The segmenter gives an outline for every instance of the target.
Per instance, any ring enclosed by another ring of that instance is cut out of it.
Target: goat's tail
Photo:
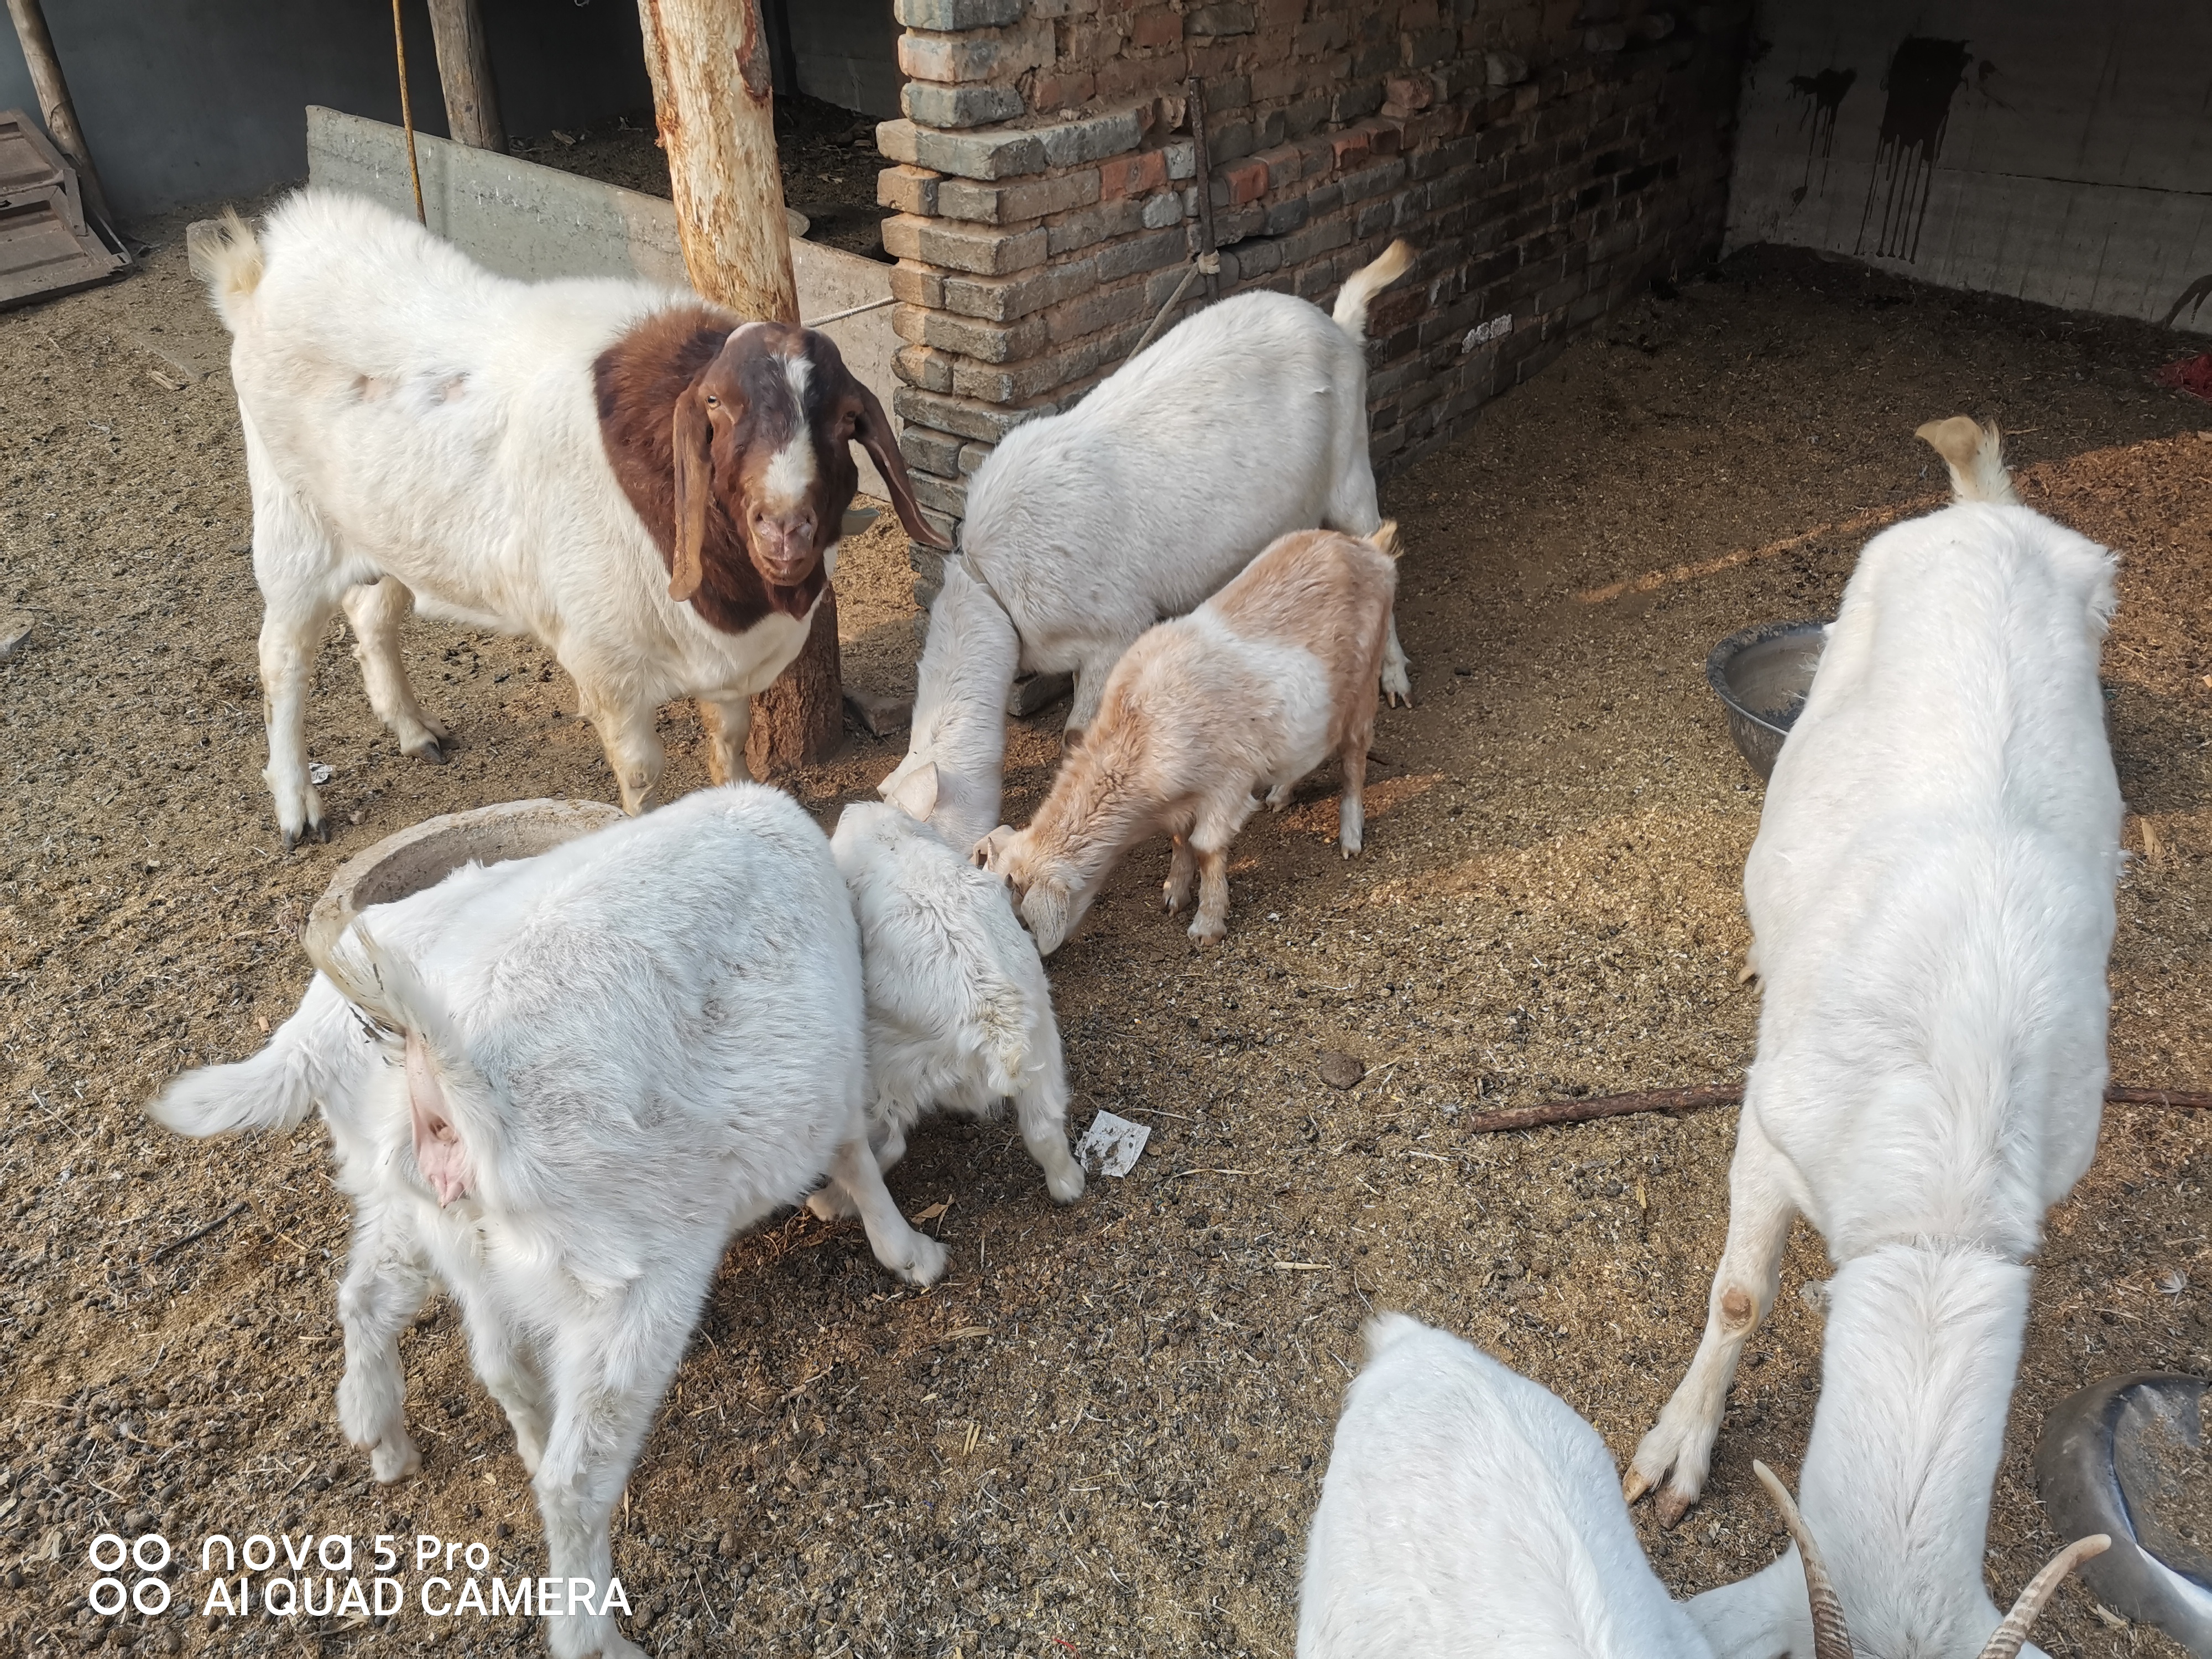
[[[1994,422],[1977,423],[1971,416],[1959,416],[1923,424],[1915,435],[1932,447],[1946,462],[1952,480],[1954,501],[2020,504],[2008,471],[2003,465],[2001,434]]]
[[[1373,296],[1403,276],[1414,262],[1417,252],[1410,242],[1401,239],[1394,241],[1382,256],[1348,278],[1340,293],[1332,314],[1334,321],[1357,343],[1364,342],[1368,309]]]
[[[1395,562],[1401,557],[1402,551],[1402,539],[1397,520],[1385,520],[1364,538],[1380,553]]]
[[[219,220],[195,222],[187,232],[188,264],[208,289],[212,303],[228,328],[235,334],[243,320],[245,307],[261,280],[264,267],[263,250],[255,234],[234,208],[226,208]]]
[[[197,1068],[174,1078],[145,1108],[149,1115],[168,1128],[188,1136],[204,1137],[245,1130],[289,1128],[303,1120],[313,1104],[313,1087],[301,1051],[281,1036],[257,1055],[245,1061]]]
[[[362,921],[332,933],[309,929],[301,935],[302,946],[312,962],[347,1001],[379,1024],[399,1035],[419,1040],[447,1078],[482,1098],[482,1080],[441,998],[420,976],[409,959],[380,944]]]

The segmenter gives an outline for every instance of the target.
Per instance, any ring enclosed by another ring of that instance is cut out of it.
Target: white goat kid
[[[165,1125],[192,1135],[291,1126],[319,1103],[355,1212],[352,1255],[338,1298],[348,1362],[337,1396],[341,1426],[386,1482],[416,1469],[397,1344],[436,1277],[459,1302],[477,1372],[508,1414],[544,1516],[553,1577],[592,1580],[593,1607],[550,1618],[550,1643],[558,1659],[638,1654],[607,1616],[608,1521],[732,1234],[804,1196],[826,1174],[861,1215],[878,1259],[910,1282],[928,1285],[943,1272],[944,1248],[906,1225],[868,1152],[861,969],[851,902],[821,832],[787,795],[744,784],[696,793],[662,811],[512,865],[465,867],[431,890],[365,911],[342,939],[318,945],[323,964],[296,1012],[255,1059],[182,1075],[149,1109]]]
[[[866,1002],[872,1143],[880,1169],[888,1170],[904,1152],[908,1131],[925,1112],[939,1109],[988,1117],[1010,1097],[1022,1137],[1055,1200],[1068,1204],[1082,1195],[1085,1182],[1066,1139],[1068,1083],[1049,988],[1036,946],[1014,915],[1003,882],[973,866],[927,824],[934,769],[911,774],[891,805],[859,802],[845,807],[831,841],[832,852],[851,893],[860,931]],[[818,1212],[835,1209],[828,1189],[814,1200]]]
[[[1382,523],[1369,454],[1364,332],[1370,301],[1412,267],[1415,251],[1401,240],[1346,281],[1331,315],[1304,301],[1268,291],[1235,295],[1186,319],[1108,378],[1069,412],[1025,422],[1004,438],[969,481],[962,534],[963,572],[1019,644],[1011,659],[1003,647],[971,657],[962,647],[979,629],[975,605],[934,603],[908,758],[882,785],[886,795],[913,767],[936,762],[941,794],[963,815],[955,843],[968,835],[967,796],[993,806],[975,836],[994,824],[1004,739],[981,740],[985,718],[1001,720],[1017,667],[1077,676],[1067,730],[1079,735],[1094,720],[1114,663],[1154,623],[1188,613],[1284,533],[1324,527],[1369,537]],[[924,718],[931,659],[943,665],[938,706],[962,706],[973,744],[949,742],[945,727]],[[1378,672],[1391,701],[1411,701],[1408,666],[1392,622]]]
[[[2106,1077],[2106,961],[2113,931],[2121,810],[2096,677],[2100,643],[2115,601],[2109,553],[2024,507],[1969,500],[2004,478],[1992,429],[1954,468],[1960,504],[1887,531],[1867,546],[1848,586],[1805,707],[1777,763],[1744,884],[1765,1000],[1730,1175],[1730,1225],[1702,1340],[1686,1378],[1638,1450],[1625,1485],[1631,1499],[1653,1489],[1670,1524],[1699,1494],[1741,1347],[1771,1304],[1790,1223],[1802,1213],[1819,1228],[1836,1263],[1822,1398],[1805,1465],[1802,1502],[1814,1531],[1835,1542],[1837,1579],[1871,1652],[1972,1654],[1996,1621],[1979,1569],[1990,1501],[2043,1212],[2070,1189],[2093,1156]],[[1805,1610],[1779,1571],[1716,1596],[1710,1629],[1727,1653],[1801,1652]]]
[[[1456,1659],[1478,1653],[1524,1659],[1711,1659],[1711,1650],[1646,1563],[1618,1487],[1612,1460],[1597,1432],[1559,1398],[1468,1344],[1402,1315],[1387,1313],[1367,1326],[1367,1360],[1347,1389],[1307,1549],[1297,1613],[1297,1659]]]

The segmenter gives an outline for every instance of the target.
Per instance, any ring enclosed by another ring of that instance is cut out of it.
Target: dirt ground
[[[1369,1310],[1403,1308],[1484,1344],[1565,1396],[1625,1457],[1689,1359],[1724,1227],[1729,1111],[1482,1136],[1470,1114],[1559,1096],[1732,1079],[1751,1055],[1757,992],[1741,988],[1740,872],[1761,803],[1700,676],[1710,643],[1751,621],[1827,613],[1873,521],[1936,501],[1942,479],[1911,428],[1960,410],[2004,422],[2031,500],[2124,552],[2123,608],[2105,659],[2132,849],[2112,969],[2114,1075],[2132,1085],[2210,1087],[2211,744],[2212,408],[2154,383],[2174,335],[1916,288],[1806,257],[1754,252],[1618,319],[1383,492],[1408,541],[1400,617],[1420,704],[1381,715],[1367,854],[1340,860],[1326,781],[1238,844],[1227,945],[1201,957],[1153,907],[1164,849],[1129,859],[1085,929],[1051,963],[1081,1125],[1103,1107],[1153,1126],[1134,1172],[1057,1210],[1009,1127],[924,1125],[891,1187],[952,1249],[947,1279],[927,1295],[897,1288],[854,1229],[794,1218],[736,1243],[620,1510],[617,1558],[644,1645],[665,1655],[1289,1655],[1302,1540]],[[179,1068],[252,1052],[307,979],[292,935],[338,860],[425,816],[521,796],[613,794],[565,679],[531,643],[418,623],[409,663],[460,744],[442,769],[398,756],[334,631],[310,713],[337,839],[283,856],[262,784],[246,489],[221,335],[183,270],[180,218],[127,283],[0,318],[1,609],[29,615],[30,641],[0,672],[9,785],[0,799],[0,1075],[6,1100],[0,1377],[0,1648],[230,1654],[541,1651],[524,1620],[469,1616],[391,1620],[206,1618],[198,1540],[256,1532],[480,1540],[507,1577],[543,1570],[538,1522],[504,1420],[471,1376],[451,1304],[435,1299],[404,1345],[423,1471],[382,1489],[336,1431],[334,1288],[348,1231],[319,1124],[254,1142],[185,1143],[145,1124],[139,1103]],[[2046,1407],[2115,1370],[2212,1368],[2204,1193],[2212,1121],[2168,1109],[2109,1109],[2097,1165],[2052,1218],[1992,1515],[1989,1582],[2007,1602],[2056,1544],[2034,1497],[2029,1456]],[[1823,1258],[1801,1229],[1775,1319],[1750,1345],[1705,1502],[1672,1534],[1638,1521],[1669,1587],[1690,1595],[1765,1565],[1781,1547],[1748,1462],[1796,1468],[1814,1404],[1820,1325],[1795,1292]],[[896,691],[915,654],[902,549],[888,521],[845,553],[841,609],[857,680]],[[158,1530],[187,1551],[170,1613],[107,1621],[88,1607],[90,1539]],[[2054,1655],[2179,1654],[2163,1638],[2105,1618],[2072,1583],[2037,1632]],[[791,783],[824,821],[890,768],[902,745],[855,737],[840,760]],[[1057,753],[1050,714],[1013,735],[1010,817],[1035,805]],[[696,721],[669,710],[672,792],[704,783]],[[1369,1068],[1349,1091],[1318,1079],[1320,1050],[1349,1050]]]

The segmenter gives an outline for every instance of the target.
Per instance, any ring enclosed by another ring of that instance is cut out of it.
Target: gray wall
[[[312,102],[397,122],[399,105],[388,0],[46,0],[46,11],[82,125],[118,212],[126,220],[181,205],[244,197],[307,174],[304,107]],[[635,0],[483,0],[504,116],[509,132],[528,134],[651,106]],[[414,112],[419,130],[443,136],[447,130],[428,19],[421,0],[407,0],[408,46]],[[0,27],[0,108],[38,109],[12,30]]]
[[[896,64],[896,45],[901,30],[893,15],[892,0],[771,0],[766,9],[768,28],[773,40],[780,35],[787,56],[779,58],[779,68],[794,69],[799,88],[809,95],[884,119],[900,117],[902,78]]]
[[[2192,0],[1764,0],[1755,28],[1764,50],[1746,71],[1729,214],[1730,246],[1765,240],[1832,251],[1931,283],[2159,321],[2193,279],[2212,272],[2212,3]],[[2212,302],[2179,325],[2212,332]]]

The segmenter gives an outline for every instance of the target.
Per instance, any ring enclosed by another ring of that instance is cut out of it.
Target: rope
[[[1191,264],[1169,300],[1155,318],[1130,354],[1131,358],[1140,354],[1159,332],[1166,319],[1182,301],[1194,280],[1201,274],[1212,276],[1218,273],[1220,267],[1219,254],[1213,251],[1194,255]]]
[[[401,109],[415,208],[419,223],[427,225],[413,125],[402,15],[402,0],[392,0]]]
[[[817,328],[825,324],[835,322],[896,303],[897,296],[892,295],[806,321],[800,325],[809,328]]]

